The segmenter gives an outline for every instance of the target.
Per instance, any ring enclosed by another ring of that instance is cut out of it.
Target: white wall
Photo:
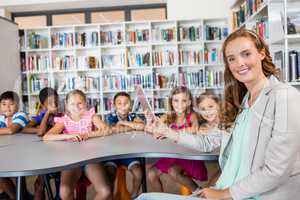
[[[222,18],[229,17],[230,10],[229,7],[229,1],[227,0],[169,0],[167,1],[168,19],[184,19],[205,18]]]
[[[10,12],[9,12],[5,9],[0,8],[0,16],[3,17],[10,19],[11,19],[11,17]]]

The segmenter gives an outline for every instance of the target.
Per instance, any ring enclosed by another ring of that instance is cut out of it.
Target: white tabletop
[[[8,136],[0,136],[0,156],[1,160],[0,169],[0,177],[25,176],[35,175],[48,173],[83,165],[89,163],[102,161],[119,158],[142,157],[169,157],[204,160],[218,160],[218,152],[208,153],[202,153],[179,145],[169,140],[156,140],[149,135],[142,133],[135,132],[128,134],[121,134],[91,139],[83,142],[51,141],[42,141],[40,137],[33,135],[19,134]]]

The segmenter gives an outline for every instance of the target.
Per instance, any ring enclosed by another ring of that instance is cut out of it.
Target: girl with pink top
[[[197,189],[197,185],[193,179],[203,181],[207,181],[207,171],[205,165],[203,161],[194,160],[190,160],[171,158],[161,158],[150,168],[147,175],[149,179],[154,190],[159,191],[163,191],[162,184],[160,180],[161,173],[166,173],[172,177],[175,181],[188,188],[191,192]],[[160,121],[168,125],[170,128],[186,132],[196,133],[199,127],[197,114],[193,112],[192,103],[192,96],[189,90],[185,87],[177,87],[172,90],[169,99],[169,112],[166,114],[160,117],[159,121]]]
[[[95,111],[93,109],[87,110],[86,100],[86,96],[82,91],[78,90],[73,90],[67,94],[65,102],[66,114],[62,117],[58,117],[54,119],[55,123],[54,127],[52,128],[44,135],[43,140],[63,140],[80,141],[85,140],[89,138],[103,136],[111,133],[110,128],[103,122],[99,116],[95,115]],[[106,199],[111,199],[111,189],[108,182],[103,166],[99,164],[87,164],[84,168],[80,168],[80,167],[63,171],[61,173],[60,196],[63,200],[70,199],[74,199],[74,191],[77,182],[84,172],[94,187],[96,191],[95,199],[99,200]]]

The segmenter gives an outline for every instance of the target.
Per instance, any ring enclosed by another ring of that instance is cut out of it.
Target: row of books
[[[175,64],[175,52],[171,50],[168,50],[164,51],[153,51],[152,54],[152,61],[153,65],[158,66],[170,66]]]
[[[169,88],[175,87],[177,84],[177,82],[176,73],[172,73],[167,75],[166,74],[162,74],[157,72],[153,72],[153,80],[154,88],[158,89]]]
[[[75,68],[75,60],[74,56],[70,55],[66,55],[62,56],[53,56],[52,61],[53,68],[52,66],[52,68],[56,70],[66,70]]]
[[[208,71],[209,70],[205,71],[205,81],[206,87],[223,87],[224,83],[224,72],[219,70],[210,70]]]
[[[146,42],[150,41],[149,40],[149,29],[140,29],[138,30],[130,31],[126,31],[126,41],[129,43]]]
[[[31,49],[35,49],[48,48],[48,40],[47,36],[46,36],[39,34],[38,34],[34,32],[29,32],[28,36],[27,37],[28,46],[27,47]]]
[[[300,81],[300,50],[292,50],[294,51],[289,51],[289,81]]]
[[[178,37],[179,41],[194,41],[201,40],[202,38],[202,26],[200,25],[198,26],[191,26],[187,27],[181,26],[178,28]]]
[[[235,28],[239,27],[241,24],[245,22],[247,18],[248,18],[254,13],[261,7],[265,0],[245,0],[240,6],[238,10],[233,13],[233,24]]]
[[[121,44],[123,40],[122,33],[122,31],[121,30],[118,30],[114,31],[100,31],[100,40],[102,45],[114,45]]]
[[[168,42],[171,41],[175,41],[177,40],[176,35],[176,31],[175,27],[170,28],[162,29],[158,27],[157,27],[153,29],[152,30],[152,39],[155,41],[164,41]]]
[[[85,92],[99,92],[100,90],[100,78],[96,76],[84,75],[79,75],[69,74],[64,75],[66,76],[56,77],[55,76],[54,87],[58,92],[66,92],[70,91],[74,89],[79,89]]]
[[[136,85],[140,85],[144,88],[150,89],[153,88],[152,83],[152,74],[150,73],[146,74],[136,74],[126,75],[120,74],[112,75],[110,74],[104,75],[102,80],[103,82],[103,89],[104,91],[115,90],[134,90],[134,86]]]
[[[223,40],[227,37],[229,33],[228,31],[229,31],[227,27],[220,27],[205,25],[205,30],[204,28],[206,39],[207,40]]]
[[[178,53],[178,60],[179,65],[190,65],[201,64],[202,62],[202,51],[200,50],[179,50]]]
[[[161,98],[163,97],[154,97],[154,105],[153,103],[154,110],[167,110],[168,108],[168,99],[167,97]]]
[[[128,61],[127,59],[128,63],[128,66],[131,67],[135,67],[150,66],[150,53],[148,52],[141,53],[129,51],[127,53]]]
[[[94,108],[96,113],[97,113],[101,111],[100,103],[100,99],[98,98],[91,97],[87,97],[87,104],[88,108]]]
[[[72,47],[74,46],[73,39],[73,33],[69,33],[65,32],[66,33],[55,33],[51,35],[51,40],[52,48],[65,48]]]
[[[77,56],[76,61],[77,61],[77,65],[78,69],[94,69],[99,68],[100,62],[99,64],[99,59],[97,57],[93,56]]]
[[[204,61],[206,64],[210,64],[217,63],[217,64],[222,63],[223,57],[222,58],[222,53],[221,49],[217,48],[213,48],[209,49],[210,48],[205,48],[204,51]]]
[[[265,39],[269,38],[269,30],[268,25],[269,27],[268,21],[268,17],[266,16],[265,16],[261,17],[262,18],[256,20],[256,23],[254,28],[253,26],[253,30],[261,37]]]
[[[25,71],[48,71],[48,70],[50,67],[50,60],[48,55],[28,55],[26,61],[26,66]]]
[[[189,72],[183,71],[179,73],[179,83],[188,87],[189,88],[201,88],[205,86],[205,71],[202,69],[200,69],[200,70],[192,72]]]
[[[31,76],[29,79],[29,92],[32,93],[38,93],[39,91],[45,87],[47,87],[51,85],[50,82],[49,78],[45,76]]]
[[[98,32],[94,31],[92,32],[76,32],[75,35],[75,42],[76,46],[83,47],[97,46],[99,44],[98,37]]]

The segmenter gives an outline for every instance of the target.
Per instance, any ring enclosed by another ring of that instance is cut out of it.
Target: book
[[[168,42],[173,41],[177,39],[175,33],[176,35],[176,31],[175,27],[168,28],[164,28],[156,27],[152,29],[152,35],[153,41],[163,41]]]
[[[48,40],[47,36],[43,35],[33,32],[29,32],[27,38],[28,48],[33,49],[37,49],[48,48]]]
[[[134,44],[138,42],[148,42],[149,40],[149,30],[147,29],[140,29],[135,30],[130,30],[126,31],[126,39],[127,43],[132,43]]]
[[[191,65],[202,64],[202,51],[200,50],[191,50],[179,49],[178,53],[178,57],[179,65]]]
[[[178,27],[178,37],[179,41],[197,41],[202,39],[202,27],[201,25],[193,26],[184,26],[182,25]]]
[[[90,32],[76,32],[75,35],[75,45],[78,47],[93,47],[98,46],[99,42],[98,36],[98,32],[94,31]]]
[[[175,64],[175,52],[171,50],[163,50],[165,51],[159,50],[154,50],[156,51],[152,51],[152,62],[154,66],[171,66]]]
[[[72,47],[74,46],[73,41],[73,33],[69,33],[65,32],[63,33],[53,33],[51,36],[51,40],[52,48],[67,48]]]
[[[123,35],[121,30],[117,30],[115,31],[100,31],[100,37],[101,45],[117,45],[122,44],[123,39]]]

